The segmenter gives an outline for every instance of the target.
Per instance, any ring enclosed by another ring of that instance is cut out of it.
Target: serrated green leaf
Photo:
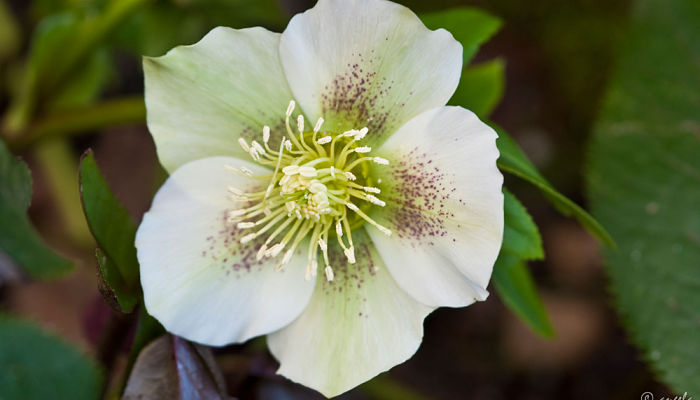
[[[533,280],[524,260],[506,252],[501,252],[495,264],[492,276],[492,281],[500,297],[506,305],[510,309],[534,331],[544,337],[553,337],[554,333],[545,308],[540,298]]]
[[[116,266],[117,271],[122,278],[126,288],[131,291],[138,291],[138,264],[134,242],[136,230],[136,225],[130,215],[112,193],[94,158],[92,153],[89,149],[82,157],[80,167],[80,187],[83,209],[91,231],[101,249],[112,262],[107,264]]]
[[[504,91],[505,79],[504,75],[505,71],[505,65],[502,59],[497,59],[464,69],[461,76],[459,86],[448,104],[458,105],[471,110],[481,118],[487,117],[501,100]]]
[[[504,188],[504,207],[505,211],[503,243],[501,251],[506,252],[522,260],[539,260],[544,258],[544,251],[542,247],[542,243],[538,228],[525,208],[514,195]]]
[[[4,142],[0,140],[0,248],[27,271],[34,278],[46,279],[59,276],[67,272],[73,267],[73,263],[56,254],[46,246],[29,221],[27,211],[31,201],[32,189],[32,181],[29,169],[23,162],[10,153]]]
[[[94,400],[100,397],[101,374],[95,362],[75,348],[65,343],[58,338],[43,332],[29,322],[6,316],[0,316],[0,398],[5,399],[39,400],[52,399]]]
[[[700,239],[700,29],[700,3],[695,0],[639,0],[634,8],[615,71],[597,123],[589,154],[588,187],[594,215],[609,227],[618,242],[618,251],[606,250],[605,255],[616,306],[624,317],[625,325],[661,378],[679,393],[686,393],[695,398],[700,396]]]
[[[615,242],[605,228],[588,213],[579,206],[556,190],[537,170],[517,144],[504,130],[498,127],[494,126],[499,136],[497,144],[500,154],[498,161],[498,165],[501,170],[508,172],[525,180],[537,187],[554,206],[564,215],[573,217],[579,221],[586,230],[607,245],[614,248]]]
[[[477,52],[480,46],[495,34],[499,29],[502,21],[498,18],[477,8],[469,7],[459,7],[420,15],[420,18],[429,29],[433,29],[443,28],[449,31],[463,46],[463,63],[465,67]]]

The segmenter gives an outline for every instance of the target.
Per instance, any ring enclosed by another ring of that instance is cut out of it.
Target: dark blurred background
[[[611,306],[598,243],[574,221],[558,215],[533,188],[507,176],[507,185],[524,202],[541,230],[548,259],[530,264],[556,332],[555,339],[541,339],[507,310],[494,293],[487,301],[462,309],[439,309],[426,319],[424,341],[416,356],[383,376],[341,397],[349,399],[399,398],[414,399],[636,399],[645,391],[669,393],[655,379],[625,335]],[[510,132],[546,177],[565,195],[586,206],[582,188],[585,147],[614,59],[615,49],[626,23],[631,1],[582,0],[494,1],[400,1],[418,13],[465,5],[477,6],[503,19],[503,29],[479,51],[473,65],[499,57],[506,61],[506,94],[490,118]],[[67,255],[82,260],[78,268],[68,276],[52,283],[30,282],[20,277],[7,262],[0,261],[0,308],[30,318],[93,354],[97,351],[99,332],[114,314],[97,291],[93,245],[83,222],[69,220],[71,201],[79,206],[77,182],[67,182],[57,200],[55,165],[73,166],[84,149],[93,147],[99,164],[115,192],[137,220],[149,206],[152,195],[164,177],[157,163],[153,144],[144,124],[127,124],[74,136],[63,159],[48,165],[41,151],[56,154],[48,143],[19,153],[31,166],[35,182],[31,218],[48,241]],[[290,16],[314,5],[307,0],[231,1],[172,0],[155,2],[156,12],[140,12],[115,31],[106,56],[110,67],[100,97],[104,99],[141,95],[143,88],[139,54],[160,55],[173,45],[193,43],[216,24],[237,27],[260,25],[282,32]],[[314,399],[320,396],[273,375],[276,366],[260,339],[244,345],[217,351],[231,393],[241,398],[284,399]],[[32,1],[10,0],[7,5],[23,24],[19,27],[24,39],[18,53],[27,52],[35,24],[44,16],[87,1],[52,0]],[[113,365],[125,365],[125,358],[118,356]],[[9,106],[6,99],[0,100],[0,110]]]

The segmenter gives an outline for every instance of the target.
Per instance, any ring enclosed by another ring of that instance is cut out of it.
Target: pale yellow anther
[[[250,152],[250,148],[245,139],[239,137],[238,142],[242,149],[246,152]]]
[[[299,166],[297,165],[290,165],[283,168],[282,171],[285,175],[289,175],[290,176],[299,173]]]
[[[256,260],[259,261],[263,259],[267,250],[267,244],[264,243],[259,249],[256,255]]]
[[[253,148],[260,154],[266,154],[266,153],[265,149],[256,141],[254,139],[251,144],[252,148]]]
[[[385,202],[370,194],[365,194],[366,200],[367,200],[373,204],[383,207],[387,204]]]
[[[358,141],[364,138],[368,132],[368,128],[366,127],[365,127],[360,130],[354,135],[355,140],[359,140]]]
[[[344,250],[344,253],[347,258],[349,263],[353,265],[356,261],[354,251],[354,247],[350,247]]]
[[[328,282],[329,280],[329,282],[334,280],[334,274],[333,270],[330,265],[329,265],[325,267],[325,275]]]
[[[245,236],[241,238],[240,242],[243,244],[244,244],[254,239],[257,235],[254,233],[246,235]]]
[[[263,127],[263,141],[264,143],[268,143],[270,138],[270,127],[266,125],[266,126]]]
[[[342,225],[339,219],[336,223],[335,227],[337,236],[340,237],[342,237],[343,236]]]
[[[298,172],[301,176],[308,177],[316,177],[317,175],[317,171],[314,167],[308,166],[303,166],[299,167]]]
[[[373,157],[372,159],[374,163],[381,165],[388,165],[389,163],[389,161],[388,160],[381,157]]]
[[[304,132],[304,127],[305,123],[303,115],[299,115],[297,119],[297,126],[299,133],[303,134]]]
[[[314,128],[313,132],[316,133],[320,130],[324,122],[324,120],[323,118],[319,118],[316,123],[314,127]]]
[[[316,181],[315,181],[308,187],[308,191],[311,193],[316,193],[323,192],[327,191],[327,187],[323,183]]]

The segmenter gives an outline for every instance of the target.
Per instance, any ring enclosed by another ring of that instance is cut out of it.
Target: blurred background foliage
[[[506,231],[503,251],[497,262],[489,301],[464,309],[439,309],[427,319],[424,343],[414,358],[341,397],[349,399],[560,398],[639,398],[642,393],[700,395],[700,298],[700,170],[698,122],[700,83],[700,3],[693,0],[589,0],[524,2],[512,0],[399,1],[417,12],[429,28],[446,27],[464,44],[465,68],[452,104],[464,105],[494,124],[501,134],[499,167],[506,172]],[[176,45],[195,43],[214,26],[248,27],[260,25],[281,33],[291,15],[313,6],[312,0],[0,0],[0,130],[5,144],[0,143],[0,357],[0,399],[28,398],[117,398],[126,386],[126,399],[149,391],[138,379],[127,382],[128,372],[160,370],[162,388],[199,383],[204,396],[273,399],[317,399],[318,395],[274,375],[275,365],[261,339],[211,352],[175,338],[160,337],[163,329],[139,307],[138,268],[132,243],[137,222],[167,174],[159,167],[145,123],[141,55],[160,56]],[[613,237],[576,204],[586,204],[586,192],[597,216]],[[185,376],[171,362],[187,364],[193,374]],[[175,348],[184,356],[174,361]]]

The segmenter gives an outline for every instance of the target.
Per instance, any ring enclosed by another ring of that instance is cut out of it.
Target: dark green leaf
[[[508,172],[521,178],[529,182],[541,190],[545,196],[559,211],[565,215],[574,217],[593,235],[611,247],[615,247],[615,242],[605,229],[589,214],[579,206],[556,190],[537,170],[517,144],[506,132],[499,128],[495,127],[499,135],[497,145],[500,152],[500,157],[498,160],[498,165],[501,170]]]
[[[139,355],[128,381],[122,400],[149,399],[153,400],[194,399],[229,399],[226,393],[223,377],[209,348],[188,342],[175,336],[166,335],[155,340],[145,347]]]
[[[467,7],[459,7],[450,9],[434,12],[421,15],[420,17],[423,22],[428,28],[433,29],[443,28],[449,31],[463,46],[463,64],[466,66],[476,53],[481,45],[485,42],[497,32],[502,24],[500,19],[477,8]]]
[[[280,2],[275,0],[199,0],[189,1],[152,2],[119,28],[116,37],[117,46],[123,47],[137,55],[160,56],[175,46],[195,43],[213,28],[220,25],[241,28],[260,25],[277,30],[282,30],[287,18],[280,7]]]
[[[137,291],[127,285],[118,269],[111,259],[107,257],[101,249],[97,247],[96,251],[99,285],[99,289],[106,301],[114,308],[119,311],[126,313],[132,312],[139,299],[139,295]]]
[[[136,225],[130,215],[112,193],[94,158],[92,153],[89,149],[82,157],[80,167],[80,186],[83,209],[91,231],[102,251],[113,262],[105,264],[107,267],[116,266],[109,273],[119,274],[126,290],[132,293],[138,291],[138,264],[134,242],[136,230]]]
[[[499,102],[503,94],[504,88],[504,71],[505,65],[502,60],[497,59],[464,69],[461,76],[459,85],[449,103],[461,106],[472,111],[481,118],[488,116]]]
[[[25,269],[32,277],[45,279],[58,276],[70,270],[74,266],[71,262],[57,255],[47,247],[32,226],[27,216],[27,209],[30,205],[32,192],[32,181],[29,169],[23,162],[10,153],[4,143],[0,139],[0,248]]]
[[[42,332],[31,323],[6,316],[0,316],[0,398],[5,399],[39,400],[52,399],[93,400],[99,398],[100,393],[101,375],[97,366],[92,360],[75,348],[65,343],[60,339]]]
[[[502,251],[507,252],[522,260],[538,260],[544,258],[544,253],[538,228],[525,208],[514,195],[504,188],[504,195],[505,221]]]
[[[86,77],[79,76],[89,70],[90,61],[110,33],[148,0],[112,0],[99,11],[78,16],[78,13],[64,13],[47,17],[36,29],[27,63],[25,76],[18,96],[14,98],[5,120],[5,129],[13,133],[20,132],[25,128],[40,105],[62,91],[67,84],[77,84],[80,88],[71,90],[80,92],[78,97],[74,91],[72,100],[79,100],[87,95],[95,95],[91,91],[99,90],[98,84],[103,84],[102,71]]]
[[[696,0],[639,0],[634,8],[626,37],[622,43],[620,57],[596,127],[590,150],[588,185],[594,215],[607,225],[618,242],[618,251],[607,250],[605,254],[615,301],[633,338],[641,347],[661,378],[679,393],[687,392],[692,398],[700,396],[700,250],[700,28],[700,3]]]
[[[495,264],[492,279],[500,297],[506,305],[512,311],[538,334],[545,337],[554,337],[554,332],[546,311],[537,291],[533,280],[524,260],[506,252],[501,252]]]

